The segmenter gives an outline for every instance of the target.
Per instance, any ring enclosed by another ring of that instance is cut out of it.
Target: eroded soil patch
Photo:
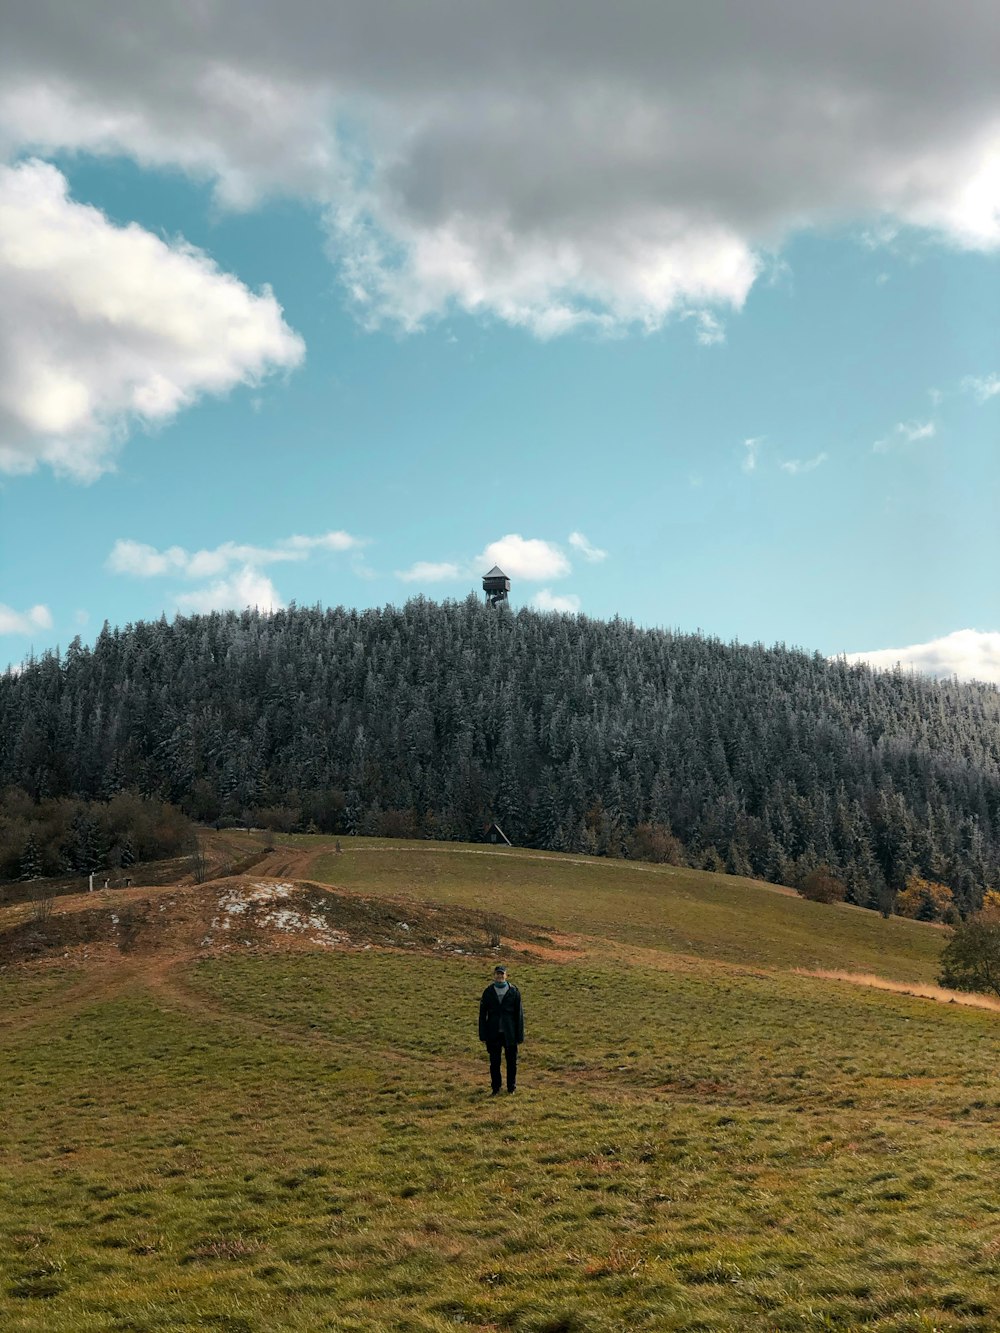
[[[452,905],[405,902],[344,893],[317,884],[242,876],[204,884],[107,891],[59,899],[47,915],[41,916],[22,906],[0,914],[0,966],[66,952],[112,946],[119,954],[204,953],[250,948],[278,949],[389,948],[486,957],[498,951],[490,936],[498,927],[504,953],[547,952],[553,946],[550,937],[523,923]]]

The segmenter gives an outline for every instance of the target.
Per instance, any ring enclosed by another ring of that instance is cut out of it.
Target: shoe
[[[490,1095],[494,1097],[499,1095],[502,1089],[497,1088],[492,1090]]]
[[[517,1089],[513,1088],[508,1088],[507,1091],[507,1095],[514,1095]]]

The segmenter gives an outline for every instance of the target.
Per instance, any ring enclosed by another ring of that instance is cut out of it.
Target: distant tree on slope
[[[33,881],[42,877],[41,858],[37,840],[34,833],[30,833],[26,842],[20,861],[20,878],[24,881]]]
[[[676,865],[684,865],[684,850],[678,839],[664,826],[649,822],[637,824],[634,829],[628,845],[629,854],[633,859]]]
[[[915,873],[909,876],[905,886],[897,895],[895,901],[895,910],[899,915],[919,920],[932,921],[943,919],[953,906],[953,894],[951,889],[944,884],[928,880]]]
[[[949,989],[1000,994],[1000,912],[988,910],[972,915],[954,929],[951,937],[942,953],[939,983]]]
[[[829,867],[824,865],[817,867],[806,874],[798,888],[799,894],[811,901],[822,903],[842,902],[846,896],[847,888],[843,881],[836,876]]]

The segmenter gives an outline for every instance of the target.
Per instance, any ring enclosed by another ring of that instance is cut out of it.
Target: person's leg
[[[506,1075],[507,1089],[508,1093],[514,1093],[516,1086],[517,1064],[517,1042],[506,1045]]]
[[[501,1056],[502,1044],[498,1043],[488,1046],[492,1093],[497,1094],[501,1088]]]

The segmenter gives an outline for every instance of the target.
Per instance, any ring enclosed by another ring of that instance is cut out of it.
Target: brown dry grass
[[[872,973],[862,973],[838,970],[792,968],[792,972],[797,975],[814,977],[826,980],[844,981],[856,985],[934,1000],[940,1003],[953,1003],[1000,1012],[1000,999],[984,995],[950,990],[934,985],[894,981]]]

